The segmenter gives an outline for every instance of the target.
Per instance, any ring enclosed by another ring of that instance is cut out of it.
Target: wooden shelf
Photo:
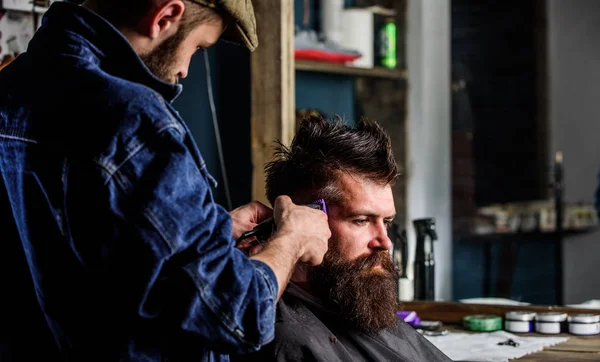
[[[559,305],[513,305],[465,303],[454,301],[425,301],[416,300],[401,302],[399,308],[406,310],[415,311],[421,319],[430,320],[438,320],[448,324],[462,324],[462,320],[465,316],[478,314],[504,316],[507,311],[529,311],[538,313],[545,312],[559,312],[571,314],[585,314],[590,313],[597,314],[599,309],[576,308]],[[600,336],[595,336],[596,338],[600,338]]]
[[[317,72],[322,73],[337,74],[354,76],[373,77],[392,79],[406,79],[406,70],[402,69],[390,69],[381,67],[369,68],[371,69],[363,68],[353,67],[332,63],[314,61],[300,60],[295,60],[295,69],[298,71]]]

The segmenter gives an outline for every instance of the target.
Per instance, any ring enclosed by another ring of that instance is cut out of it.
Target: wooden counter
[[[497,315],[503,317],[506,311],[515,310],[525,310],[539,312],[545,312],[552,311],[573,314],[585,313],[600,314],[600,310],[581,309],[555,306],[515,306],[485,305],[449,302],[403,302],[400,308],[404,310],[415,310],[422,320],[439,320],[443,322],[447,330],[465,332],[461,325],[463,317],[467,315],[480,314]],[[569,337],[566,342],[546,348],[542,351],[525,356],[511,361],[538,362],[538,361],[551,362],[588,361],[600,361],[600,335],[592,336],[577,336],[570,334],[551,335]],[[540,334],[532,333],[525,336],[549,336]]]

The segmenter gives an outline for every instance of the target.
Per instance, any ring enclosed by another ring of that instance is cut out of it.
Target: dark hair
[[[279,195],[288,195],[297,203],[308,203],[321,198],[325,199],[327,203],[337,203],[340,199],[336,184],[339,174],[344,172],[361,176],[383,185],[394,183],[398,175],[398,167],[395,161],[389,136],[377,122],[366,118],[361,119],[355,127],[349,126],[339,117],[332,121],[328,121],[319,116],[309,116],[302,121],[289,147],[277,142],[273,159],[265,165],[266,181],[266,196],[272,205]]]
[[[163,4],[166,0],[98,0],[97,5],[100,15],[116,26],[131,26],[136,24],[143,19],[146,14],[155,6]],[[183,33],[183,36],[187,36],[194,28],[203,23],[211,21],[217,18],[220,14],[214,9],[210,8],[189,0],[181,0],[186,4],[179,31]]]

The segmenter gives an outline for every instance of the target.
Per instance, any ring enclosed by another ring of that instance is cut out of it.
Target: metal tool
[[[518,347],[520,344],[511,339],[509,339],[503,342],[499,342],[496,344],[501,345],[505,345],[509,346]]]
[[[442,330],[432,331],[420,329],[416,329],[417,332],[423,335],[428,336],[444,336],[449,334],[449,331],[447,330]]]

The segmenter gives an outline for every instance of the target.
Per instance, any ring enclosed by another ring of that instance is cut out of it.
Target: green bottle
[[[393,18],[387,18],[385,22],[379,31],[378,52],[379,65],[388,68],[395,68],[397,64],[396,51],[396,35],[397,30],[396,25]]]

